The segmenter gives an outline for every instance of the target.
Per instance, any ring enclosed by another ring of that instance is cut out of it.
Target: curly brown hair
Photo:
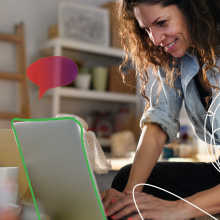
[[[182,12],[187,23],[187,27],[193,44],[197,53],[199,64],[204,63],[206,66],[203,71],[203,78],[207,86],[214,89],[217,93],[218,87],[210,84],[206,75],[207,70],[212,69],[212,75],[217,82],[217,73],[212,68],[217,67],[220,72],[220,68],[216,66],[217,60],[220,56],[220,31],[219,27],[220,21],[220,0],[117,0],[116,2],[118,19],[120,26],[120,30],[121,42],[126,55],[122,63],[119,68],[119,72],[123,75],[122,67],[128,63],[129,59],[129,53],[131,54],[132,60],[132,64],[135,66],[140,77],[141,87],[140,93],[146,100],[145,112],[149,107],[149,100],[145,93],[147,82],[148,84],[149,76],[147,69],[150,65],[156,70],[160,65],[166,72],[166,77],[165,81],[170,88],[175,88],[175,79],[181,74],[178,65],[182,58],[175,58],[161,46],[155,46],[150,39],[148,34],[144,29],[140,28],[139,24],[133,12],[134,7],[142,3],[143,4],[152,5],[161,4],[162,7],[166,7],[172,5],[176,5],[178,9]],[[205,100],[208,104],[208,99]]]

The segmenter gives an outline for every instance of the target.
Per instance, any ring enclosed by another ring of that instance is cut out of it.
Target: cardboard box
[[[110,22],[110,30],[111,34],[110,39],[111,37],[111,46],[113,47],[120,48],[121,50],[122,46],[120,41],[121,41],[119,34],[119,24],[117,18],[116,3],[115,1],[111,1],[107,3],[101,6],[101,7],[105,8],[109,10]]]
[[[19,167],[19,172],[18,181],[19,185],[18,198],[19,199],[27,201],[31,198],[32,198],[31,193],[28,182],[23,165],[17,144],[12,129],[0,129],[0,167]]]
[[[127,71],[123,71],[125,75],[125,80],[126,84],[124,83],[122,78],[118,71],[119,67],[117,66],[110,66],[109,69],[108,91],[123,93],[135,94],[136,92],[136,79],[135,74],[136,76],[136,71],[133,69],[127,69]],[[129,85],[126,85],[127,84]]]

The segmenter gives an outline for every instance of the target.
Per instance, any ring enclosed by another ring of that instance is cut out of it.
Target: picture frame
[[[110,35],[109,18],[109,14],[107,9],[78,4],[70,2],[64,2],[60,1],[58,9],[58,28],[60,37],[67,38],[87,43],[103,46],[110,46]]]

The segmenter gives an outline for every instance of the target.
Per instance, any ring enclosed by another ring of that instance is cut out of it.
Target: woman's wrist
[[[180,199],[181,200],[177,200],[176,203],[177,203],[176,207],[178,211],[176,213],[179,215],[183,217],[183,219],[187,219],[191,218],[192,208],[195,208],[186,202]]]
[[[186,215],[191,218],[200,217],[207,215],[207,213],[212,215],[220,212],[220,200],[218,196],[215,196],[219,194],[220,190],[220,184],[208,190],[207,190],[199,192],[189,197],[185,198],[185,200],[189,201],[191,204],[188,203],[183,201],[181,202],[183,207],[184,213],[188,213]]]
[[[192,205],[187,202],[184,202],[186,201],[180,199],[179,201],[178,199],[178,203],[177,205],[179,212],[183,217],[184,215],[184,219],[188,219],[193,218],[200,217],[206,214],[204,214],[204,213]],[[187,198],[186,200],[188,200]]]
[[[184,201],[180,199],[181,200],[173,201],[167,201],[169,205],[170,203],[173,208],[173,210],[171,211],[173,214],[173,219],[180,219],[189,220],[191,217],[191,212],[190,208],[191,208],[189,204]],[[180,217],[181,215],[181,219]]]
[[[127,185],[124,190],[123,192],[128,191],[132,192],[135,185],[131,186],[132,185]],[[139,187],[138,185],[135,189],[135,192],[142,192],[143,188],[143,187],[141,184]]]

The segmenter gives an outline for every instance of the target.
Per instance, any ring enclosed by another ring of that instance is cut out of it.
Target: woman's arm
[[[220,213],[220,184],[210,189],[197,193],[192,196],[186,198],[184,199],[195,205],[201,209],[212,215],[213,214],[215,214]],[[206,214],[193,206],[181,200],[180,202],[179,200],[180,206],[184,211],[186,215],[187,216],[191,218],[204,216]]]
[[[158,124],[152,124],[144,127],[137,147],[136,155],[130,172],[129,179],[124,191],[132,191],[135,185],[141,183],[146,183],[147,180],[159,157],[161,153],[165,143],[167,139],[167,135]],[[101,193],[101,197],[103,202],[104,207],[107,208],[110,204],[111,200],[117,197],[123,196],[124,194],[114,189],[110,189]],[[139,185],[139,189],[138,186],[135,191],[137,192],[141,192],[143,187]]]
[[[178,220],[183,220],[205,216],[208,214],[212,215],[220,213],[220,184],[215,187],[195,194],[195,195],[186,198],[184,199],[188,201],[192,204],[190,204],[182,200],[172,201],[168,201],[160,199],[148,194],[144,193],[135,193],[135,199],[136,203],[141,213],[143,219]],[[133,199],[132,192],[125,192],[125,196],[118,199],[118,201],[112,204],[109,209],[109,217],[115,213],[114,219],[116,220],[120,219],[125,216],[137,211],[135,204]],[[140,215],[137,213],[132,216],[132,220],[140,220]],[[199,208],[194,207],[193,205],[197,206]],[[198,209],[198,208],[204,210],[202,211]],[[205,211],[206,213],[202,212]]]
[[[150,124],[152,125],[144,126],[144,127],[141,134],[137,148],[136,153],[130,174],[129,179],[125,188],[124,191],[132,191],[134,186],[137,184],[142,183],[146,183],[146,182],[160,155],[163,149],[165,143],[167,139],[167,135],[160,126],[161,125],[155,124]],[[141,192],[143,188],[143,186],[138,186],[135,191],[137,192]]]
[[[158,68],[158,76],[152,85],[150,95],[150,106],[147,111],[145,111],[141,119],[140,123],[140,127],[143,128],[141,136],[138,145],[135,158],[133,163],[127,184],[124,191],[132,191],[134,186],[141,183],[146,183],[146,182],[156,163],[160,155],[165,144],[172,142],[180,128],[179,120],[179,116],[183,101],[183,93],[178,93],[176,89],[169,87],[165,82],[165,78],[166,73],[162,68]],[[112,189],[102,192],[101,195],[105,209],[110,205],[110,201],[114,198],[123,196],[124,194]],[[176,88],[182,91],[182,87],[180,75],[176,79]],[[141,192],[144,186],[140,186],[136,188],[136,192]],[[151,120],[152,124],[147,126],[142,126],[146,123],[150,122]],[[161,88],[161,82],[162,84],[162,90],[158,95],[158,88]]]

